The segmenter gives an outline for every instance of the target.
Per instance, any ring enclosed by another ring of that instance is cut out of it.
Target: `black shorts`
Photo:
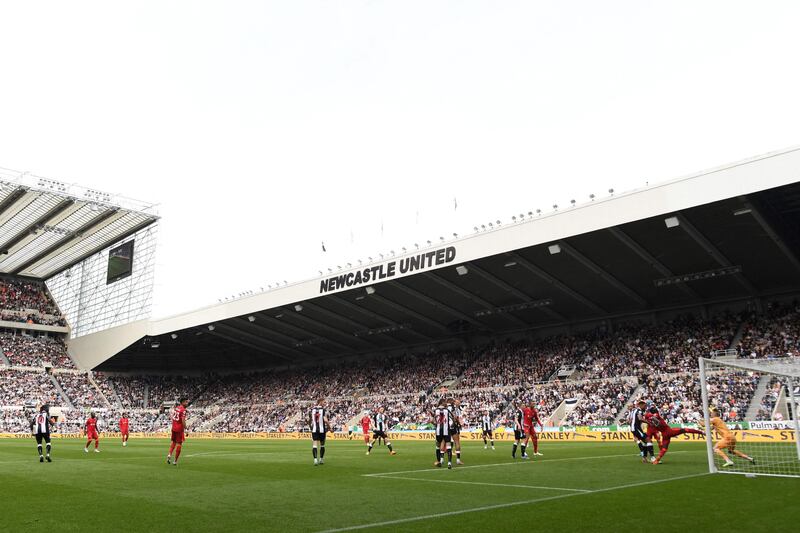
[[[387,435],[386,435],[385,431],[379,430],[375,430],[373,433],[373,439],[383,438],[384,440],[387,439]]]
[[[487,436],[491,438],[493,433],[491,429],[489,430],[484,429],[483,431],[482,429],[482,436]]]
[[[451,436],[449,435],[436,435],[436,440],[437,446],[440,446],[442,442],[449,443],[451,442]]]
[[[644,442],[648,439],[647,438],[646,434],[640,429],[642,428],[636,428],[631,430],[635,439],[639,441]]]
[[[514,433],[514,439],[517,440],[521,440],[526,438],[524,431],[515,428]]]
[[[47,443],[49,444],[51,441],[50,433],[38,433],[34,435],[37,442],[40,446],[43,440]]]
[[[453,436],[459,436],[460,434],[461,429],[460,426],[454,426],[450,431],[450,435]]]
[[[312,432],[312,440],[314,441],[318,441],[324,444],[326,439],[326,433],[324,432]]]

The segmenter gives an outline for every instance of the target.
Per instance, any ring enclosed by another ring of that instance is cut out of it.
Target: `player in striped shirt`
[[[517,449],[523,439],[525,439],[524,426],[524,422],[525,414],[523,408],[517,406],[514,415],[514,442],[512,450],[512,458],[516,458]],[[521,445],[521,457],[525,459],[528,457],[526,453],[526,448],[524,444]]]
[[[435,427],[436,447],[436,461],[433,465],[441,468],[444,454],[446,453],[448,460],[448,469],[452,469],[452,459],[451,432],[453,423],[451,412],[446,406],[446,402],[442,399],[433,413],[433,417],[432,422]]]
[[[451,411],[452,423],[451,435],[452,439],[452,446],[455,450],[456,456],[456,464],[459,465],[463,464],[461,460],[461,445],[460,432],[462,427],[463,421],[460,405],[460,402],[456,399],[451,398],[447,400],[448,403],[447,408]]]
[[[52,462],[50,455],[51,449],[51,438],[50,434],[53,424],[55,424],[55,417],[51,417],[49,413],[49,405],[45,404],[40,406],[39,411],[35,416],[31,422],[31,433],[36,439],[40,462]],[[45,441],[46,451],[46,456],[43,456],[42,449],[42,441]]]
[[[487,436],[489,441],[491,444],[491,449],[494,450],[495,449],[493,439],[493,423],[489,409],[486,409],[483,414],[481,420],[482,433],[482,437],[484,442],[484,449],[487,449]]]
[[[312,451],[315,466],[324,464],[325,446],[326,434],[329,429],[329,421],[325,407],[325,400],[321,398],[311,410],[309,414],[309,425],[312,437]],[[319,459],[318,456],[318,447],[319,449]]]
[[[388,438],[387,432],[388,428],[388,423],[384,408],[380,407],[374,417],[374,425],[373,442],[368,444],[368,449],[365,455],[370,455],[375,442],[382,438],[386,444],[390,455],[396,455],[396,451],[393,451],[392,445]]]

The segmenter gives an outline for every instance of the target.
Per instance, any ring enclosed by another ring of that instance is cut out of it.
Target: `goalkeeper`
[[[737,450],[736,449],[737,439],[721,418],[719,411],[715,408],[711,408],[709,411],[711,426],[717,431],[721,438],[714,447],[713,451],[725,461],[723,467],[733,466],[734,464],[723,450],[726,449],[735,455],[755,464],[755,459]],[[704,420],[701,418],[699,422],[700,427],[704,427]]]

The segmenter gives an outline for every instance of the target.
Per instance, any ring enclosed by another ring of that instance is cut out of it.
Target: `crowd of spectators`
[[[60,339],[47,336],[40,336],[36,337],[19,333],[0,333],[0,347],[11,365],[34,367],[39,367],[47,364],[55,368],[75,368],[74,364],[67,353],[66,344]]]
[[[743,327],[743,334],[738,347],[739,357],[746,358],[769,358],[791,356],[800,356],[800,305],[795,302],[790,305],[771,304],[763,315],[751,315],[745,319]]]
[[[0,309],[12,311],[35,311],[41,315],[61,316],[54,302],[49,296],[44,286],[41,282],[6,278],[0,278]]]
[[[772,414],[778,398],[783,387],[783,383],[778,376],[773,376],[768,383],[766,388],[766,392],[761,401],[757,414],[756,419],[760,421],[772,419]]]
[[[305,428],[307,408],[319,398],[326,398],[334,426],[338,429],[353,425],[359,417],[383,407],[392,426],[411,429],[428,423],[432,408],[443,395],[459,398],[468,424],[477,425],[482,412],[488,409],[498,423],[511,423],[516,405],[532,402],[536,405],[544,422],[571,425],[607,425],[626,417],[626,405],[637,386],[642,385],[641,396],[654,402],[669,421],[676,423],[696,422],[701,413],[699,381],[694,371],[697,357],[729,346],[739,326],[740,317],[730,315],[707,320],[686,317],[660,324],[633,324],[579,334],[512,343],[494,343],[480,348],[371,359],[335,365],[263,371],[244,375],[166,376],[114,376],[58,371],[53,374],[68,398],[61,398],[48,372],[0,368],[0,406],[18,406],[45,401],[61,406],[70,399],[79,415],[66,417],[68,425],[78,424],[88,409],[100,410],[111,420],[121,408],[137,419],[135,427],[146,431],[168,425],[167,416],[156,411],[183,395],[193,399],[193,414],[205,410],[202,429],[213,431],[273,431]],[[798,307],[774,306],[764,318],[747,317],[743,330],[741,353],[750,358],[797,352]],[[711,372],[709,384],[710,399],[728,421],[742,421],[752,401],[761,401],[759,417],[769,417],[777,390],[771,382],[766,398],[753,398],[761,376],[753,372]],[[63,369],[75,368],[62,341],[51,337],[1,333],[0,345],[11,366],[40,367],[47,363]],[[572,365],[578,370],[566,381],[557,380],[558,369]],[[555,412],[566,399],[571,408]]]

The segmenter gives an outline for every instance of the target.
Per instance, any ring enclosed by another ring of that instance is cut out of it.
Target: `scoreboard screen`
[[[133,262],[134,241],[131,240],[116,247],[110,250],[109,254],[107,276],[107,285],[115,282],[131,275]]]

